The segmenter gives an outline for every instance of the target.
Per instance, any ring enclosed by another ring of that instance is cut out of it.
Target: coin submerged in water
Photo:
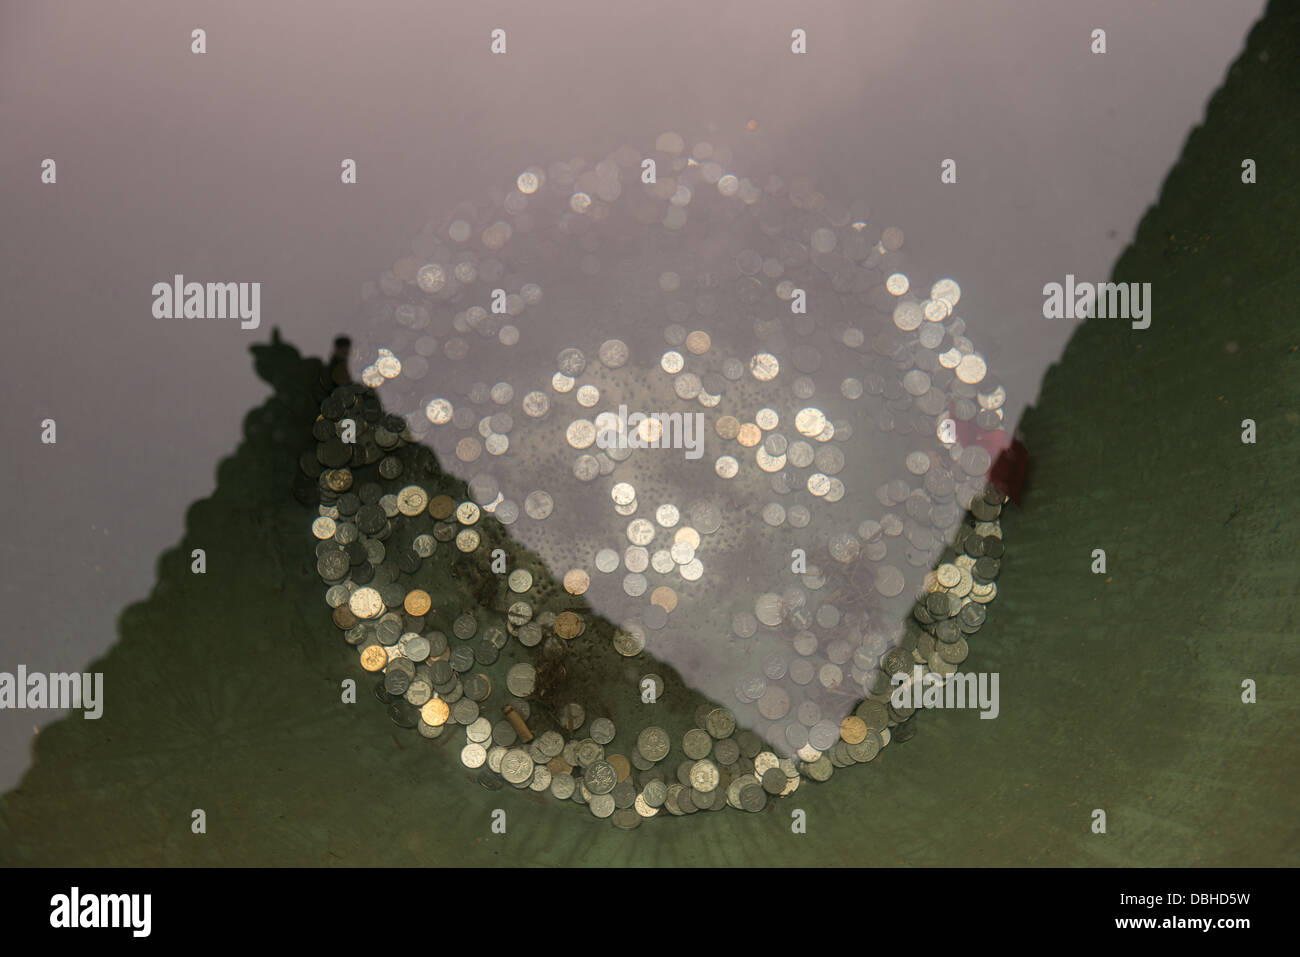
[[[740,700],[768,713],[788,713],[761,729],[766,739],[789,742],[810,769],[806,776],[822,779],[888,740],[889,709],[876,733],[864,718],[835,713],[821,692],[854,693],[854,684],[879,696],[888,694],[887,677],[875,669],[887,645],[852,634],[859,622],[847,602],[824,597],[845,594],[842,570],[801,575],[793,592],[770,580],[730,603],[736,583],[715,574],[728,567],[726,560],[705,571],[715,555],[734,557],[748,547],[747,528],[758,514],[741,516],[755,478],[761,478],[762,531],[773,538],[807,528],[809,541],[826,547],[835,563],[851,565],[860,558],[891,564],[860,576],[847,593],[870,604],[890,595],[898,578],[898,595],[914,585],[920,569],[936,566],[944,537],[950,538],[967,505],[983,524],[996,518],[1001,502],[983,499],[971,479],[984,463],[978,453],[950,446],[925,417],[939,416],[946,408],[958,422],[974,421],[982,431],[998,427],[998,418],[988,414],[1005,403],[995,382],[974,387],[966,381],[984,360],[962,360],[974,352],[962,321],[952,314],[958,292],[954,282],[936,283],[925,300],[921,279],[908,280],[892,254],[902,243],[901,230],[867,231],[865,213],[837,208],[801,182],[761,186],[725,172],[731,157],[706,142],[687,152],[686,141],[671,135],[660,139],[666,153],[679,161],[670,182],[666,176],[655,195],[668,211],[648,208],[645,219],[633,209],[634,219],[672,230],[681,229],[688,206],[696,223],[712,222],[707,215],[697,216],[706,195],[717,203],[713,190],[700,191],[701,184],[713,185],[726,202],[769,208],[769,194],[816,218],[806,223],[792,212],[760,219],[765,237],[753,236],[751,249],[727,249],[720,271],[701,256],[698,270],[680,274],[656,267],[670,325],[663,334],[671,352],[652,349],[647,364],[666,403],[678,399],[712,409],[725,399],[727,415],[706,439],[709,446],[704,479],[716,481],[707,464],[716,460],[719,473],[731,477],[716,487],[737,486],[736,499],[726,490],[713,503],[706,495],[674,515],[659,508],[681,494],[646,457],[630,459],[631,450],[593,448],[585,456],[570,455],[564,433],[575,417],[590,422],[598,435],[626,431],[626,425],[598,406],[623,398],[621,377],[608,374],[628,362],[627,343],[609,339],[596,350],[585,341],[563,351],[528,384],[551,382],[552,388],[526,394],[516,407],[515,387],[507,382],[458,383],[450,399],[419,398],[414,421],[384,412],[375,395],[352,385],[327,399],[315,438],[329,448],[302,467],[315,480],[327,466],[340,474],[319,480],[329,493],[319,516],[337,523],[333,540],[322,540],[337,558],[316,551],[321,578],[344,589],[328,599],[348,643],[372,659],[395,687],[409,681],[404,698],[410,704],[426,693],[424,681],[447,703],[468,717],[472,702],[487,701],[486,676],[469,673],[476,661],[488,665],[502,649],[482,639],[450,655],[445,638],[427,644],[434,661],[416,678],[401,669],[401,655],[423,661],[422,647],[408,636],[424,630],[424,622],[409,621],[420,608],[407,602],[409,583],[392,591],[399,573],[413,575],[422,569],[418,559],[432,556],[434,543],[455,541],[465,556],[494,541],[501,529],[467,511],[446,523],[462,498],[506,526],[521,510],[503,496],[512,492],[522,503],[529,486],[509,488],[509,469],[494,477],[482,471],[470,477],[468,488],[444,486],[457,497],[432,496],[437,489],[421,476],[437,474],[430,461],[411,460],[397,447],[410,435],[441,434],[443,456],[461,441],[462,461],[486,455],[521,464],[530,476],[541,458],[524,461],[518,456],[560,450],[563,467],[550,473],[540,466],[534,481],[555,481],[555,498],[536,488],[523,509],[538,522],[555,511],[559,520],[572,501],[569,482],[624,479],[611,511],[625,522],[639,516],[649,525],[649,540],[629,551],[625,576],[582,580],[593,560],[601,577],[619,572],[621,527],[593,524],[591,537],[553,530],[551,546],[559,557],[540,555],[571,596],[596,588],[637,609],[611,630],[598,617],[558,617],[557,612],[569,602],[550,577],[540,575],[525,612],[509,612],[510,634],[541,661],[561,653],[608,654],[610,649],[630,657],[644,651],[646,635],[670,648],[675,630],[696,628],[700,600],[726,600],[721,641],[732,642],[726,626],[733,612],[743,610],[747,618],[732,621],[732,632],[747,642],[752,659],[735,692]],[[497,212],[480,222],[468,207],[452,225],[417,239],[412,255],[394,267],[379,285],[384,306],[405,328],[419,332],[434,325],[431,305],[402,301],[411,289],[442,299],[475,282],[508,285],[517,265],[509,257],[513,232],[540,234],[551,226],[541,190],[557,188],[563,216],[581,215],[580,223],[601,222],[614,208],[622,188],[618,168],[635,166],[635,150],[585,168],[579,163],[530,168],[515,181],[515,189],[496,202],[507,214],[494,223]],[[818,346],[827,333],[806,317],[755,321],[756,344],[740,355],[752,359],[752,381],[745,380],[745,364],[697,328],[724,314],[727,294],[751,305],[770,292],[787,303],[811,265],[827,275],[841,292],[859,293],[882,313],[885,330],[869,329],[867,317],[855,320],[862,328],[830,328],[830,350]],[[724,803],[754,811],[766,804],[767,756],[756,776],[754,762],[762,745],[754,734],[734,734],[735,717],[720,724],[708,709],[694,714],[694,724],[708,735],[722,782],[710,793],[707,780],[691,780],[691,761],[665,769],[677,780],[668,813],[687,814]],[[500,320],[475,304],[446,319],[455,332],[415,338],[415,353],[432,361],[416,363],[383,347],[362,380],[376,390],[388,379],[421,379],[440,358],[461,359],[473,352],[487,370],[499,328],[501,345],[519,341],[518,327],[499,327]],[[859,461],[855,447],[846,443],[854,426],[898,432],[911,450],[904,473],[917,479],[891,485],[881,504],[891,515],[870,507],[865,515],[825,508],[864,490],[853,487]],[[935,616],[922,604],[913,617],[927,629],[923,637],[909,636],[896,663],[907,672],[916,657],[951,668],[939,645],[951,646],[947,658],[960,651],[959,641],[983,621],[957,604],[934,602]],[[927,591],[944,590],[979,611],[995,591],[996,565],[975,566],[977,559],[1001,557],[979,545],[970,550],[970,563],[953,562],[927,582]],[[610,803],[584,787],[578,790],[570,776],[569,791],[599,815],[635,808],[638,818],[656,809],[625,790],[609,793]],[[608,274],[615,261],[587,233],[580,241],[579,271],[588,276]],[[361,442],[355,450],[335,441],[337,421],[346,414],[369,423],[367,437],[382,453]],[[506,314],[516,318],[540,302],[541,286],[527,284],[506,297]],[[497,785],[505,751],[516,743],[513,730],[494,738],[484,770]],[[352,594],[369,584],[378,592],[383,606],[371,619],[352,613]],[[346,493],[354,481],[348,468],[377,463],[384,484],[359,478],[356,493]],[[555,777],[573,770],[570,764],[531,778],[529,786],[556,794]],[[657,751],[653,742],[645,750],[626,748],[632,763],[640,772],[661,773],[646,756]],[[862,417],[849,422],[831,418],[841,400],[859,402]],[[776,653],[763,643],[787,625],[795,646]],[[593,720],[588,741],[604,759],[600,718]],[[563,640],[588,627],[600,640],[565,646]],[[592,502],[611,512],[605,488],[593,486]],[[484,588],[484,606],[502,602],[504,589]],[[535,762],[552,759],[535,740],[527,750]],[[524,687],[513,668],[504,683],[516,696]],[[689,515],[693,537],[673,536]],[[848,532],[865,516],[870,536]],[[807,698],[826,706],[814,713],[799,707]],[[835,366],[842,354],[864,369]],[[670,575],[688,583],[668,585],[654,576]],[[581,725],[559,712],[559,722],[567,729]],[[799,780],[792,765],[782,768],[788,782]],[[982,542],[996,532],[981,527],[974,536]],[[418,515],[409,514],[423,495],[428,503]],[[552,402],[564,411],[544,423]],[[870,272],[874,288],[854,288]],[[680,599],[683,607],[670,626],[668,616]],[[772,597],[760,608],[753,600],[764,591]],[[440,731],[419,718],[419,732]],[[917,328],[904,337],[896,331],[915,322]],[[424,543],[416,545],[411,536],[423,528]],[[651,685],[655,701],[662,692],[662,681]],[[736,276],[753,281],[732,289]],[[400,709],[393,720],[406,721],[410,714]],[[888,312],[905,305],[892,324]],[[403,605],[392,622],[388,609]],[[885,275],[896,289],[878,285]],[[626,694],[641,691],[628,680]],[[666,731],[662,761],[670,751]],[[588,701],[604,708],[600,694]],[[522,534],[539,530],[525,522]],[[635,369],[622,374],[639,382]],[[752,708],[739,712],[752,721]],[[670,728],[674,738],[686,728]],[[510,433],[511,443],[495,442]],[[577,439],[586,443],[585,425]],[[745,445],[738,442],[743,422]],[[606,761],[619,772],[612,755]],[[777,794],[788,794],[789,782]],[[641,671],[628,669],[629,679]],[[360,528],[362,517],[371,531]]]
[[[671,746],[668,734],[661,728],[654,726],[650,726],[641,731],[637,739],[637,750],[648,760],[656,762],[662,760],[668,755]]]
[[[597,760],[589,765],[584,772],[583,783],[592,794],[599,795],[609,794],[617,784],[617,773],[612,765],[603,760]]]

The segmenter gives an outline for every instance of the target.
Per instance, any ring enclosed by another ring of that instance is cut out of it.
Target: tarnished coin
[[[507,673],[506,681],[507,689],[514,695],[522,698],[532,694],[535,685],[536,673],[534,666],[526,661],[512,666]]]
[[[582,726],[585,721],[585,711],[579,702],[571,702],[561,708],[558,716],[561,726],[570,731],[575,731]]]
[[[573,612],[567,611],[557,615],[553,624],[553,628],[557,636],[566,639],[571,639],[581,635],[585,628],[585,624],[580,616]]]
[[[605,759],[615,770],[618,780],[621,784],[628,780],[632,769],[628,758],[621,754],[606,755]]]
[[[539,489],[529,493],[525,499],[524,506],[525,513],[532,519],[540,521],[546,519],[553,512],[554,503],[552,497],[546,492]]]
[[[709,712],[706,722],[706,729],[711,736],[716,739],[728,738],[735,730],[736,724],[734,716],[731,712],[723,708],[716,708]]]
[[[696,760],[705,758],[712,748],[713,743],[707,731],[700,729],[690,729],[683,737],[683,751],[687,757]]]
[[[593,720],[590,725],[589,732],[592,738],[598,743],[602,745],[610,743],[614,738],[616,733],[614,723],[609,718],[601,717]]]
[[[855,716],[850,716],[843,719],[840,725],[840,736],[846,744],[857,744],[864,740],[869,733],[866,723],[862,718]]]
[[[615,649],[619,654],[625,657],[632,657],[637,655],[645,648],[646,636],[644,631],[637,623],[629,622],[626,626],[615,631],[612,642]]]

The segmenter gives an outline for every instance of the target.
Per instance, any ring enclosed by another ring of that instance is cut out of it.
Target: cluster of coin
[[[370,671],[384,671],[383,694],[394,720],[437,738],[452,724],[467,728],[462,758],[488,787],[504,782],[575,799],[624,827],[666,809],[761,808],[767,795],[791,793],[803,775],[822,781],[838,766],[869,761],[891,740],[910,736],[909,716],[889,704],[890,676],[920,662],[942,677],[956,671],[996,589],[1001,496],[984,488],[990,453],[955,439],[958,422],[973,433],[1001,430],[1004,397],[954,312],[962,292],[954,280],[940,279],[918,300],[900,266],[901,230],[890,226],[873,239],[864,206],[836,207],[803,179],[755,181],[728,171],[729,151],[665,133],[650,153],[661,171],[655,184],[641,182],[642,155],[626,146],[591,166],[580,160],[527,170],[485,208],[465,205],[415,238],[411,251],[367,291],[368,334],[358,341],[361,385],[340,387],[322,406],[316,460],[303,465],[322,485],[318,564],[337,623]],[[621,658],[653,654],[711,701],[734,696],[734,712],[712,707],[681,735],[683,760],[665,776],[671,734],[649,723],[608,756],[594,720],[583,738],[581,707],[535,717],[556,724],[535,739],[528,727],[547,641],[571,642],[594,615],[615,623],[609,643]],[[541,557],[541,567],[510,574],[512,602],[501,625],[462,613],[451,630],[462,645],[427,627],[428,592],[404,587],[440,541],[485,571],[490,547],[507,540]],[[599,327],[626,326],[591,350],[563,344],[550,368],[537,369],[537,346],[583,333],[564,324],[593,302],[618,304],[623,320],[596,312]],[[487,669],[515,645],[539,656],[505,678],[513,713],[494,723],[478,713],[494,687]],[[363,424],[351,449],[339,439],[344,419]],[[667,319],[658,346],[646,315],[658,311]],[[350,467],[378,473],[352,493]],[[712,427],[690,431],[691,415],[708,409]],[[672,443],[713,463],[701,471]],[[633,422],[625,409],[659,412]],[[375,397],[404,415],[384,415]]]

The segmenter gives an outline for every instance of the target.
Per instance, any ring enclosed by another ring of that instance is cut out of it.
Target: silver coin
[[[512,666],[507,673],[506,682],[507,688],[512,695],[522,698],[532,694],[535,685],[536,673],[534,666],[526,661]]]
[[[552,497],[546,492],[541,490],[536,490],[529,493],[525,499],[524,506],[525,513],[534,520],[544,520],[551,514],[554,504]]]
[[[613,790],[617,783],[617,773],[612,765],[603,760],[598,760],[584,768],[583,783],[593,795],[607,795]]]
[[[663,760],[668,754],[671,748],[671,741],[666,731],[659,727],[651,726],[641,731],[637,739],[637,750],[646,758],[651,761],[656,762]]]
[[[534,768],[534,763],[528,752],[517,748],[513,748],[506,752],[502,760],[501,771],[502,776],[507,781],[513,784],[521,784],[529,780],[532,776]]]

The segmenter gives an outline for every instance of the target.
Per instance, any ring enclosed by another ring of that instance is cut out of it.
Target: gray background
[[[817,174],[827,195],[868,198],[876,224],[905,228],[915,275],[959,278],[965,317],[1008,388],[1013,422],[1072,329],[1041,318],[1042,285],[1070,273],[1097,281],[1108,273],[1263,5],[1259,3],[1120,4],[939,3],[829,4],[796,12],[774,4],[660,2],[643,11],[586,3],[476,5],[371,3],[340,11],[317,3],[203,5],[30,3],[0,5],[0,241],[5,534],[1,540],[2,670],[77,671],[112,644],[121,608],[149,594],[159,553],[179,539],[187,507],[213,490],[216,464],[238,444],[242,417],[267,396],[246,349],[276,327],[299,348],[322,353],[355,315],[361,282],[388,267],[427,218],[533,164],[645,142],[665,128],[704,139],[711,123],[733,140],[749,118],[760,122],[761,147],[783,168]],[[150,286],[179,272],[199,281],[262,281],[262,327],[152,319]],[[27,764],[34,717],[47,724],[55,713],[0,712],[0,789],[14,784]],[[500,25],[509,32],[509,55],[488,55],[487,31]],[[49,415],[60,424],[57,446],[41,446],[38,422]],[[1108,30],[1109,54],[1089,54],[1088,33],[1097,25]],[[341,158],[359,161],[359,185],[338,184]],[[789,31],[807,29],[810,54],[790,56]],[[939,161],[958,160],[958,184],[939,184]],[[208,54],[188,52],[193,27],[208,30]],[[40,184],[40,161],[57,159],[59,184]]]

